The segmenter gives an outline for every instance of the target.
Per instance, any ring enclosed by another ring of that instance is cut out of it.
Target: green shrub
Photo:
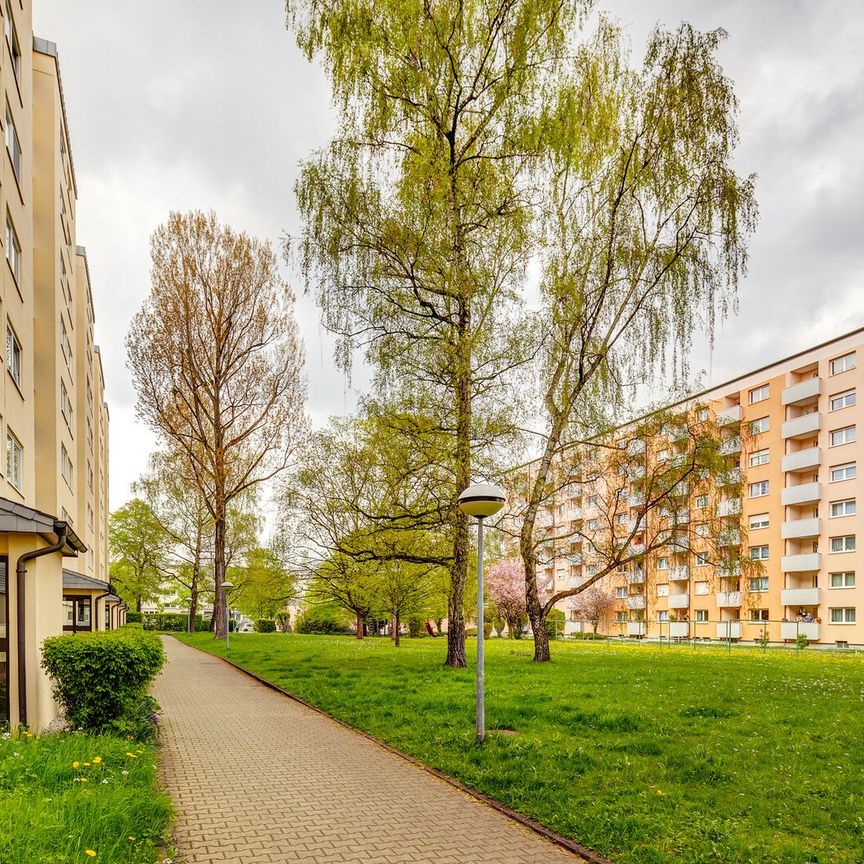
[[[466,637],[477,637],[477,627],[470,627],[465,629],[465,633]]]
[[[188,615],[180,613],[144,613],[143,618],[144,630],[151,630],[173,632],[187,632],[188,628]],[[202,620],[202,615],[196,615],[195,620],[195,630],[199,630],[199,624]]]
[[[154,634],[139,632],[132,628],[105,632],[96,632],[50,637],[43,642],[42,665],[53,681],[55,697],[62,706],[72,728],[95,732],[111,731],[119,719],[140,711],[141,697],[145,695],[147,687],[162,667],[165,657],[160,639]]]
[[[211,619],[204,619],[200,616],[196,616],[195,625],[195,632],[209,632],[211,625]]]
[[[316,634],[340,634],[352,632],[346,622],[344,613],[339,609],[329,604],[312,606],[304,610],[297,618],[295,629],[297,633]]]
[[[143,630],[143,622],[127,622],[119,629],[138,630]]]
[[[275,632],[276,628],[275,620],[269,619],[260,619],[255,621],[254,626],[254,631],[261,633],[268,633]]]
[[[590,641],[595,640],[603,640],[608,637],[600,633],[588,632],[579,632],[571,634],[573,639]]]
[[[796,645],[797,649],[804,649],[808,647],[808,639],[805,633],[798,633],[796,639]]]
[[[131,610],[126,612],[126,623],[143,623],[143,613]]]
[[[565,619],[565,615],[561,610],[553,608],[548,614],[545,624],[548,637],[555,640],[559,635],[563,634]]]
[[[416,638],[423,636],[425,632],[425,622],[423,618],[419,616],[410,616],[407,621],[409,632],[409,637]]]

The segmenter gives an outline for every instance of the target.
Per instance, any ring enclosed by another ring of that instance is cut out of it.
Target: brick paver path
[[[154,694],[162,707],[162,781],[176,803],[175,843],[189,864],[204,862],[314,862],[318,864],[417,864],[573,864],[580,860],[515,822],[357,734],[270,689],[216,659],[170,638],[164,639],[169,661],[155,684]]]

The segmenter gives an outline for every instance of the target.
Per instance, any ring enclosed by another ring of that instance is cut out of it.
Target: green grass
[[[230,659],[340,718],[622,864],[732,864],[852,864],[864,861],[864,671],[860,658],[805,650],[801,654],[601,644],[554,644],[552,664],[532,664],[530,643],[495,639],[487,643],[487,723],[490,728],[517,730],[515,735],[491,734],[480,748],[473,743],[474,671],[443,668],[443,639],[406,640],[398,650],[387,640],[275,634],[238,634],[231,639]],[[188,643],[224,656],[224,644],[203,633],[179,637]]]
[[[164,857],[163,840],[171,810],[169,800],[155,788],[156,748],[113,737],[76,734],[35,737],[15,735],[0,738],[0,862],[7,864],[78,864],[85,861],[100,864],[150,864]]]

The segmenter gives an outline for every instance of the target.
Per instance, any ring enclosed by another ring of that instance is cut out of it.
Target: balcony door
[[[92,615],[91,598],[88,596],[66,595],[63,600],[64,610],[64,632],[88,632],[92,630]]]

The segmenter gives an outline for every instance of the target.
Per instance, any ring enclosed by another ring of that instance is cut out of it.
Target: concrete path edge
[[[560,834],[449,775],[428,765],[369,733],[344,721],[263,677],[229,659],[177,639],[184,645],[223,662],[272,690],[349,730],[360,735],[385,750],[415,766],[529,829],[555,844],[580,857],[590,864],[615,864],[612,860],[605,857],[593,850]]]

